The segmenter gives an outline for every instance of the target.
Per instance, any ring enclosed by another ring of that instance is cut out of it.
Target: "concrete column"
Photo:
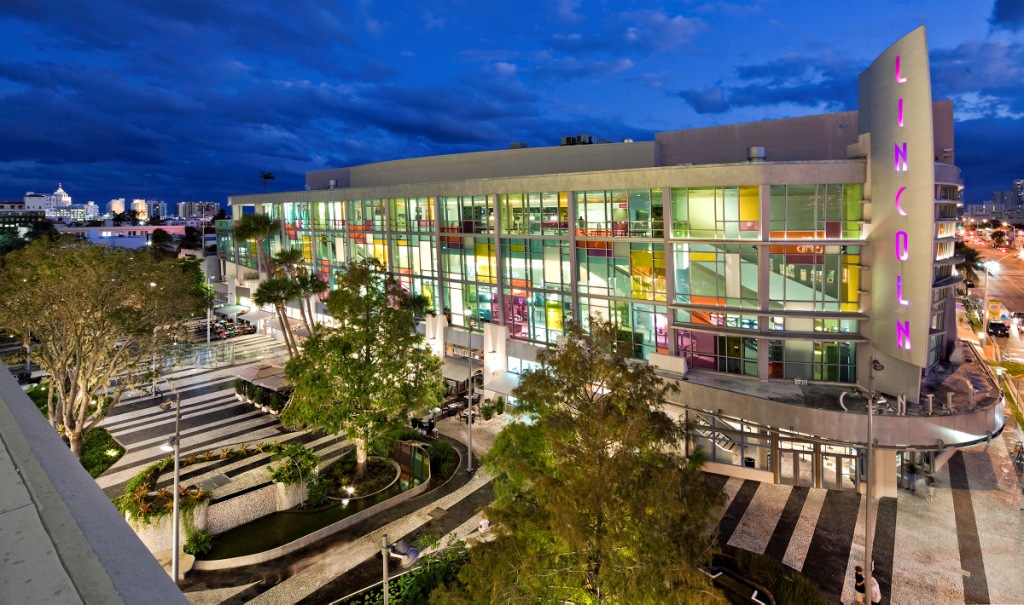
[[[898,485],[897,480],[897,452],[890,450],[884,450],[876,449],[874,452],[874,458],[873,463],[875,464],[874,475],[873,498],[892,497],[896,497]]]

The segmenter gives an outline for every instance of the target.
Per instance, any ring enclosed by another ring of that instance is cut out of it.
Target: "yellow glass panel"
[[[713,252],[695,252],[691,251],[689,254],[691,262],[715,262],[717,259],[717,255]]]
[[[383,263],[387,265],[388,261],[387,248],[386,244],[382,241],[380,242],[375,242],[373,245],[374,252],[374,256]]]
[[[752,221],[759,221],[760,215],[760,207],[759,188],[756,186],[744,186],[739,188],[739,196],[740,208],[739,216],[740,220],[745,222]]]
[[[634,298],[649,300],[653,297],[653,260],[651,252],[641,251],[632,251],[630,255],[631,257],[631,296]]]
[[[302,249],[304,262],[308,264],[313,262],[312,251],[312,238],[308,235],[302,235]]]
[[[497,268],[496,257],[493,246],[486,243],[476,243],[474,247],[477,276],[477,281],[492,283],[496,283]]]
[[[563,311],[561,303],[549,300],[545,302],[546,310],[546,319],[547,329],[561,331],[563,328]]]

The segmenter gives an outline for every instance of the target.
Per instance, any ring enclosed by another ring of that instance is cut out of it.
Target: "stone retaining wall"
[[[172,549],[172,530],[173,514],[168,514],[152,520],[148,523],[133,519],[130,513],[125,513],[125,517],[129,524],[150,552],[155,552]],[[197,530],[207,529],[208,517],[208,505],[204,503],[190,511]],[[185,543],[184,518],[188,511],[181,511],[182,522],[179,526],[179,546],[184,547]]]
[[[277,489],[276,484],[270,484],[245,494],[216,502],[210,505],[207,515],[207,528],[214,536],[251,521],[279,510],[276,505],[276,497]]]

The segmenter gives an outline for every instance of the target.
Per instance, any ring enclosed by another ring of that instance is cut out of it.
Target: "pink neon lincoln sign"
[[[894,143],[894,172],[899,173],[907,173],[909,169],[907,141]],[[895,257],[900,263],[900,272],[904,268],[901,262],[909,259],[909,234],[905,231],[900,230],[895,233]],[[897,347],[907,350],[911,350],[911,343],[910,320],[904,320],[896,319],[896,333]],[[902,275],[896,275],[896,301],[898,305],[909,306],[909,301],[904,298]],[[897,211],[901,216],[909,216],[901,205],[901,197],[908,190],[905,186],[899,188],[895,195],[894,204]],[[897,84],[904,84],[908,79],[901,74],[900,55],[895,56],[895,79]],[[897,104],[897,125],[901,130],[904,125],[904,99],[900,97]]]

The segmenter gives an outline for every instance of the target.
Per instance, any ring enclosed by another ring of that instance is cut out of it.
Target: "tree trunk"
[[[311,294],[304,297],[305,302],[307,306],[308,315],[310,319],[309,332],[311,336],[316,334],[316,322],[314,318],[314,313],[312,304],[310,300],[312,296]]]
[[[307,312],[305,302],[307,297],[300,294],[299,302],[300,312],[308,336],[312,336],[313,333],[310,321]]]
[[[68,435],[71,453],[78,459],[81,459],[82,449],[84,440],[84,436],[81,430],[74,430]]]
[[[353,440],[355,445],[356,455],[356,478],[361,479],[365,477],[367,473],[367,461],[368,455],[367,440],[363,438],[358,438]]]
[[[297,350],[293,341],[287,316],[284,310],[283,305],[275,304],[275,308],[289,355],[290,358],[294,358],[297,354]]]

